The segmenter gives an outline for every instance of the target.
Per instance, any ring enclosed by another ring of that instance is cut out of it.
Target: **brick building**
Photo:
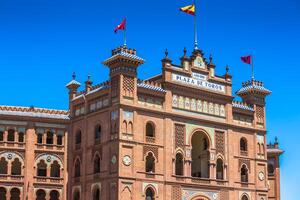
[[[50,200],[66,199],[67,169],[67,129],[69,122],[69,115],[67,111],[43,109],[39,108],[29,107],[0,106],[0,200],[31,200],[40,199]]]
[[[70,200],[106,199],[137,200],[143,199],[150,200],[224,200],[228,199],[255,200],[280,200],[280,173],[279,156],[284,152],[279,149],[277,140],[272,144],[266,145],[266,128],[265,99],[271,92],[265,88],[262,82],[252,80],[245,82],[236,94],[242,98],[241,102],[235,101],[232,92],[232,79],[227,66],[225,75],[216,75],[212,57],[206,61],[201,50],[194,50],[189,57],[185,49],[179,65],[173,64],[167,53],[162,60],[162,73],[143,81],[137,79],[137,68],[145,61],[133,50],[122,46],[112,51],[112,55],[102,63],[110,69],[109,80],[94,86],[89,76],[85,84],[85,88],[82,92],[77,91],[80,85],[75,76],[67,86],[69,93],[69,111],[45,109],[30,107],[0,106],[0,200]]]
[[[211,55],[207,61],[201,50],[194,50],[189,57],[185,49],[179,65],[173,64],[167,53],[162,60],[162,72],[158,75],[142,81],[137,78],[137,68],[144,63],[143,59],[137,55],[136,50],[120,47],[113,50],[111,56],[102,63],[110,69],[109,80],[101,84],[93,85],[90,76],[85,83],[85,88],[82,92],[77,91],[80,86],[75,77],[67,86],[69,90],[70,110],[68,153],[68,199],[77,200],[82,199],[141,200],[172,200],[253,200],[280,199],[280,190],[279,157],[282,152],[278,147],[278,143],[266,145],[266,127],[265,98],[271,93],[260,81],[252,80],[245,82],[236,93],[243,101],[235,101],[232,92],[232,77],[227,66],[225,75],[220,76],[215,74],[215,66]]]

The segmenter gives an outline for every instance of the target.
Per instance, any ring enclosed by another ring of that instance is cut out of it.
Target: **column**
[[[42,136],[43,139],[42,144],[46,144],[47,134],[45,133],[43,133]]]
[[[57,134],[55,132],[53,135],[53,145],[57,145]]]
[[[18,132],[19,131],[15,130],[14,135],[14,142],[18,142],[19,137],[18,136]]]
[[[33,185],[34,181],[34,177],[36,173],[34,166],[35,164],[35,158],[34,154],[35,144],[35,140],[30,139],[36,137],[35,130],[33,126],[34,125],[33,123],[29,123],[25,133],[27,137],[26,136],[25,145],[26,145],[25,152],[25,159],[24,180],[24,192],[26,196],[27,194],[28,199],[35,199],[34,196],[34,189]]]

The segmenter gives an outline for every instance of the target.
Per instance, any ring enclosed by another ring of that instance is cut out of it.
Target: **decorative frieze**
[[[109,99],[107,97],[104,97],[100,98],[96,100],[91,102],[89,106],[89,111],[91,112],[95,112],[93,111],[99,110],[108,106],[109,106]]]
[[[138,103],[141,105],[149,107],[158,108],[162,108],[163,106],[163,100],[159,98],[152,97],[148,96],[140,95],[138,97]]]
[[[253,121],[253,117],[245,115],[234,113],[233,115],[233,119],[234,123],[240,124],[241,125],[252,126]]]
[[[202,100],[193,98],[185,97],[177,95],[173,95],[172,104],[173,108],[176,108],[190,111],[199,113],[203,113],[216,116],[225,117],[225,105],[215,103]]]

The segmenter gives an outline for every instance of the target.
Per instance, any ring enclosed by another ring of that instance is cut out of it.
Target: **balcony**
[[[0,149],[1,147],[6,148],[13,148],[24,149],[25,147],[25,143],[23,142],[5,141],[1,141],[0,144]]]
[[[14,175],[0,174],[0,183],[1,181],[12,182],[22,182],[20,183],[24,182],[24,176],[20,175]]]
[[[50,151],[48,150],[53,151],[64,151],[64,145],[47,144],[44,144],[36,143],[36,148],[37,150],[41,150]]]
[[[149,143],[155,143],[155,137],[152,137],[146,136],[146,142]]]
[[[62,185],[63,183],[63,178],[59,177],[47,177],[35,176],[34,178],[36,183],[49,184],[58,185]]]
[[[248,155],[248,151],[242,151],[241,149],[240,154],[242,156],[243,156],[247,157]]]

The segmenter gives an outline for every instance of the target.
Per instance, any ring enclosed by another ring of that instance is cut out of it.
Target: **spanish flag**
[[[191,5],[190,5],[180,8],[180,11],[184,12],[191,15],[195,15],[195,5],[193,4]]]

